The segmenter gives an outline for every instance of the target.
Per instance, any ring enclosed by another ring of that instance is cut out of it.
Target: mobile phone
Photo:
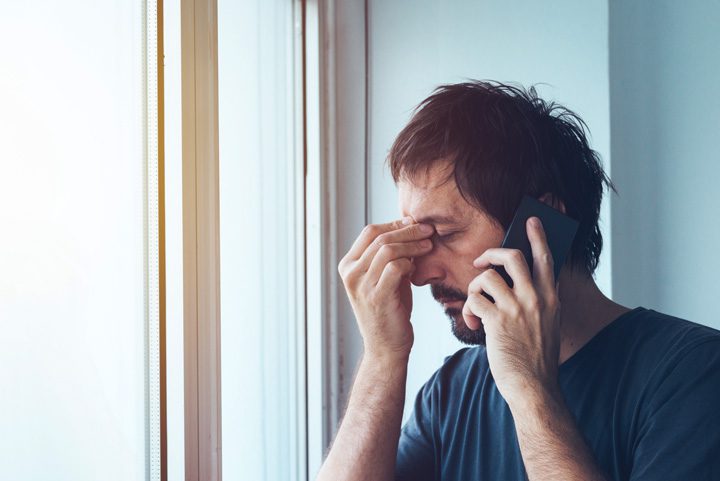
[[[523,253],[532,274],[533,259],[532,252],[526,229],[527,219],[534,216],[540,219],[546,234],[548,244],[554,263],[554,278],[557,278],[569,252],[576,234],[579,223],[575,220],[550,206],[527,195],[522,198],[502,243],[501,248],[519,249]],[[503,266],[492,266],[500,274],[511,288],[514,283]],[[484,296],[494,303],[494,299],[488,294],[483,292]]]

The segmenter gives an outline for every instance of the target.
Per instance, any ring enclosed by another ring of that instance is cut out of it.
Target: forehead
[[[426,173],[419,174],[412,179],[403,179],[398,182],[399,204],[399,209],[402,216],[412,216],[416,221],[435,224],[449,224],[467,221],[479,212],[462,197],[453,178],[448,179],[446,170],[436,168],[430,170]]]

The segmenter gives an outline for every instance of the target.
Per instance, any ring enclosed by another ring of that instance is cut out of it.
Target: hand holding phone
[[[556,281],[572,245],[579,223],[575,220],[542,202],[526,195],[522,198],[500,248],[517,249],[522,252],[526,260],[532,277],[532,269],[533,261],[532,252],[526,229],[527,220],[534,216],[541,220],[548,244],[554,263],[554,277]],[[500,274],[511,288],[514,282],[502,266],[492,266]],[[492,296],[484,292],[481,294],[494,303]]]
[[[509,405],[526,401],[528,394],[537,387],[556,385],[561,342],[560,324],[561,318],[559,293],[557,289],[557,279],[576,235],[578,222],[537,200],[527,197],[522,199],[500,248],[487,250],[473,262],[473,266],[484,271],[473,279],[468,286],[468,298],[461,313],[466,326],[472,330],[483,329],[488,364],[498,390]],[[544,228],[527,222],[530,217],[537,217]],[[488,267],[495,269],[508,285],[503,285]]]

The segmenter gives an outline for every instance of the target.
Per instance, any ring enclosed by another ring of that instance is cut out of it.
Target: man
[[[402,221],[366,226],[338,267],[359,325],[365,348],[342,424],[318,478],[322,480],[720,480],[720,332],[641,307],[630,309],[605,298],[592,279],[603,246],[598,221],[604,187],[612,187],[586,138],[584,123],[569,110],[538,98],[534,91],[492,82],[472,82],[441,87],[420,105],[390,150],[389,163],[399,190]],[[472,346],[450,356],[418,393],[411,418],[401,430],[408,357],[413,343],[411,285],[430,285],[433,296],[444,305],[456,338]],[[521,197],[527,193],[579,221],[580,227],[557,281],[542,225],[531,217],[526,226],[533,253],[532,274],[521,252],[499,247]],[[502,265],[514,281],[511,288],[492,267]]]

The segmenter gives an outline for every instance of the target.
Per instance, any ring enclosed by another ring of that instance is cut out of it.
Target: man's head
[[[415,285],[430,284],[435,299],[449,301],[444,307],[451,318],[454,333],[463,343],[484,344],[484,332],[469,330],[462,319],[461,312],[469,283],[479,273],[471,262],[488,248],[499,246],[523,194],[539,198],[562,209],[580,224],[565,267],[589,276],[595,272],[602,247],[602,238],[598,224],[602,196],[606,186],[613,187],[603,170],[597,153],[588,146],[585,124],[576,114],[561,106],[538,98],[535,91],[493,82],[473,82],[441,86],[418,106],[411,120],[395,140],[388,157],[392,175],[399,188],[401,213],[435,226],[434,248],[428,255],[413,259],[417,267],[411,279]]]

